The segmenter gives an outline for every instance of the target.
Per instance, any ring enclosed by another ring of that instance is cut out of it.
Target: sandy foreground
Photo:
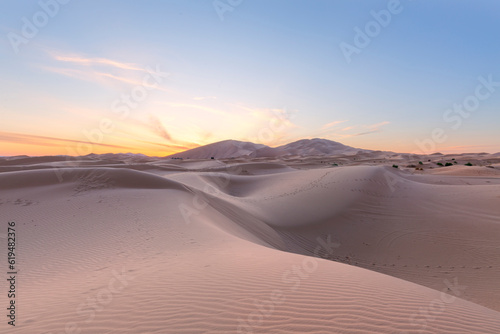
[[[273,159],[181,160],[169,159],[118,160],[88,159],[66,161],[60,157],[18,158],[0,159],[0,254],[4,278],[0,287],[0,306],[3,311],[0,333],[54,334],[71,333],[317,333],[500,333],[500,155],[480,154],[444,156],[379,155],[373,153],[350,156]],[[9,291],[7,222],[16,222],[15,327],[8,324]],[[438,167],[437,162],[454,164],[447,167]]]

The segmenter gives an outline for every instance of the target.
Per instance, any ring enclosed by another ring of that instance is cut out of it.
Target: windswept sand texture
[[[0,331],[31,334],[92,333],[319,333],[500,333],[500,155],[417,155],[365,151],[334,156],[300,156],[198,160],[163,159],[122,155],[92,156],[66,161],[60,157],[27,158],[0,158],[0,220],[5,234],[7,221],[16,221],[18,284],[16,329],[1,323]],[[5,311],[7,299],[2,291],[0,303]],[[1,249],[7,249],[4,233],[0,237]],[[454,164],[448,167],[438,167],[437,162]],[[1,290],[7,291],[5,279]]]

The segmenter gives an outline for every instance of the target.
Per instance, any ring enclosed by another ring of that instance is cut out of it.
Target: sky
[[[416,153],[500,152],[500,1],[496,0],[219,0],[106,0],[1,0],[0,8],[0,155],[85,155],[91,153],[141,153],[153,156],[164,156],[222,140],[231,139],[277,146],[305,138],[325,138],[358,148]]]

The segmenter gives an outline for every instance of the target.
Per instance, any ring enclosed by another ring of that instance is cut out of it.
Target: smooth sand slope
[[[16,328],[0,323],[0,332],[33,333],[422,333],[499,333],[500,225],[500,177],[488,174],[496,168],[477,167],[481,176],[465,176],[461,166],[453,166],[446,172],[400,170],[344,157],[345,161],[358,166],[334,167],[323,162],[324,158],[257,161],[168,161],[101,163],[55,170],[47,160],[20,165],[9,163],[9,171],[0,172],[0,222],[15,221],[17,226],[19,272]],[[6,249],[6,239],[0,238],[1,248]],[[4,305],[8,299],[2,294],[0,300]]]

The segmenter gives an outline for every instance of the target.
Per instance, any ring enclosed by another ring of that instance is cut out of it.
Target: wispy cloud
[[[360,136],[366,135],[374,133],[380,132],[382,127],[386,125],[391,123],[387,121],[383,121],[378,123],[366,125],[357,125],[346,127],[340,130],[342,132],[347,132],[354,129],[358,129],[359,132],[352,133],[348,133],[328,132],[326,135],[330,137],[333,137],[342,139]]]
[[[53,137],[46,136],[32,135],[16,133],[4,132],[0,132],[0,141],[16,144],[25,144],[41,146],[52,147],[61,147],[69,144],[88,143],[87,141],[76,140]],[[104,147],[122,149],[126,149],[128,150],[132,148],[130,147],[101,143],[90,143],[93,145]]]
[[[98,72],[93,72],[93,74],[104,78],[108,78],[130,84],[136,86],[141,86],[153,88],[169,92],[166,89],[160,86],[156,85],[151,85],[147,83],[146,83],[142,80],[138,80],[130,78],[123,76],[119,76],[108,73]]]
[[[371,131],[366,131],[353,134],[349,135],[351,137],[355,137],[369,134],[379,132],[379,130],[369,130]]]
[[[42,66],[41,69],[47,71],[55,73],[74,78],[82,80],[95,82],[97,78],[101,77],[100,76],[96,76],[96,72],[86,70],[86,71],[78,69],[70,68],[62,68],[50,66]]]
[[[348,135],[349,137],[353,137],[365,135],[379,132],[381,131],[381,127],[382,127],[385,125],[390,124],[390,122],[386,121],[378,123],[375,124],[367,125],[360,126],[368,130],[364,131]],[[350,127],[351,129],[355,127]]]
[[[100,84],[107,86],[111,86],[117,82],[125,83],[130,85],[147,87],[171,93],[171,91],[160,85],[151,85],[149,81],[144,79],[144,73],[151,73],[149,69],[133,63],[127,63],[105,58],[91,58],[74,55],[61,55],[53,51],[47,53],[57,62],[50,66],[42,66],[41,69],[77,79]]]
[[[366,127],[370,129],[374,129],[378,130],[379,129],[383,126],[391,123],[387,121],[384,121],[382,122],[370,125],[366,125]]]
[[[147,71],[136,64],[119,62],[110,59],[102,58],[86,58],[79,56],[68,56],[58,55],[52,54],[55,60],[83,65],[87,66],[98,65],[104,65],[121,69],[138,71],[142,71],[146,72]]]
[[[150,114],[149,119],[149,124],[151,128],[156,134],[170,142],[172,139],[171,135],[168,133],[166,129],[162,123],[156,116]]]
[[[349,120],[343,120],[341,121],[334,121],[323,125],[321,128],[323,130],[330,128],[334,126],[348,121]]]

